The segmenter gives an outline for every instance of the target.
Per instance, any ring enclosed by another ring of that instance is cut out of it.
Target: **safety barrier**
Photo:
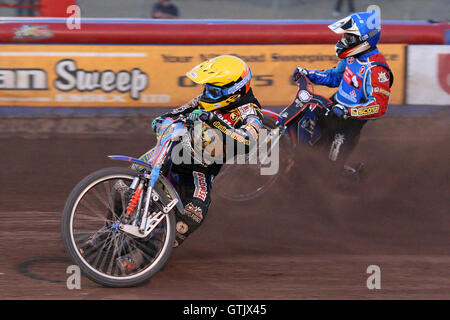
[[[37,43],[102,44],[209,44],[324,44],[335,43],[339,37],[330,31],[326,26],[333,21],[323,22],[288,20],[265,21],[259,20],[160,20],[138,19],[80,19],[80,29],[69,29],[67,25],[68,20],[64,18],[1,18],[2,23],[0,29],[0,37],[3,43]],[[381,43],[434,44],[444,44],[446,40],[446,30],[450,28],[450,23],[436,23],[418,22],[414,23],[386,22],[382,24]],[[16,36],[24,25],[45,30],[43,36]]]
[[[188,20],[166,21],[131,19],[81,19],[80,29],[69,29],[65,18],[7,18],[0,25],[0,39],[4,40],[0,48],[0,107],[52,107],[91,108],[118,107],[122,108],[149,107],[175,107],[198,95],[201,89],[185,77],[185,72],[203,60],[222,54],[233,54],[239,56],[249,63],[253,74],[252,86],[256,95],[264,106],[286,106],[295,94],[295,86],[290,80],[291,71],[297,66],[313,69],[324,69],[332,67],[338,62],[333,45],[338,39],[326,26],[331,22],[291,21],[242,21],[224,20],[206,21]],[[410,75],[407,71],[407,46],[411,44],[433,44],[442,47],[449,24],[420,22],[412,23],[386,22],[382,27],[380,50],[385,56],[395,75],[390,104],[405,104],[407,94],[409,103],[414,103],[413,87],[407,85]],[[317,92],[330,96],[335,89],[316,86]],[[446,104],[448,100],[448,89],[444,90],[438,104]],[[441,89],[447,76],[447,67],[439,75]],[[441,64],[447,62],[447,58],[440,58]]]

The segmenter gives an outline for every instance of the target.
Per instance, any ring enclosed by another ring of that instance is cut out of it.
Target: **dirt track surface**
[[[68,290],[66,286],[66,269],[71,263],[64,252],[60,237],[60,214],[68,195],[77,182],[91,172],[104,167],[118,165],[105,158],[109,154],[139,155],[151,147],[154,141],[146,119],[20,119],[0,120],[0,183],[0,299],[406,299],[450,299],[450,226],[449,203],[449,113],[437,118],[388,118],[367,124],[353,158],[365,162],[367,170],[364,183],[356,187],[339,189],[318,174],[310,173],[305,169],[305,159],[300,157],[288,176],[284,176],[264,197],[243,203],[231,203],[213,194],[213,201],[204,224],[179,248],[174,251],[166,267],[148,283],[137,288],[117,289],[104,288],[83,277],[81,290]],[[381,270],[381,290],[367,290],[368,265],[378,265]],[[311,167],[321,167],[318,159]]]

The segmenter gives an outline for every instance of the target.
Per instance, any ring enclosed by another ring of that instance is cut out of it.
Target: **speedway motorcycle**
[[[70,194],[63,210],[61,222],[61,233],[64,247],[74,263],[79,266],[85,275],[92,280],[105,286],[118,287],[127,287],[139,285],[155,275],[167,262],[174,244],[176,227],[175,212],[183,213],[183,205],[176,190],[176,181],[170,180],[170,176],[174,147],[181,143],[195,154],[193,127],[183,115],[176,118],[166,118],[157,133],[157,145],[138,159],[130,156],[110,155],[109,159],[126,162],[129,167],[112,167],[99,170],[87,176],[77,184]],[[290,143],[313,145],[320,139],[321,129],[315,123],[317,119],[313,108],[327,108],[333,103],[329,100],[313,93],[306,78],[302,77],[297,81],[299,88],[294,102],[279,115],[269,110],[264,110],[264,129],[271,129],[263,141],[268,155],[289,138],[289,146],[286,150],[292,150]],[[288,153],[282,153],[281,158],[282,166],[276,175],[266,175],[257,185],[253,183],[261,177],[260,168],[266,161],[260,158],[258,163],[250,168],[243,165],[224,165],[219,176],[215,178],[213,183],[225,185],[238,180],[242,186],[244,180],[237,170],[244,170],[250,189],[247,193],[233,187],[230,193],[224,193],[225,188],[218,188],[222,197],[237,201],[247,200],[261,195],[273,185],[280,174],[286,171],[285,159],[289,159]],[[131,256],[139,261],[135,269],[124,268],[121,262]],[[256,179],[249,179],[253,174]],[[250,152],[255,152],[260,146]]]
[[[184,209],[177,191],[177,181],[171,178],[171,169],[174,164],[174,157],[179,155],[179,149],[175,146],[181,146],[196,159],[201,162],[203,157],[199,154],[195,145],[197,134],[194,126],[185,116],[181,115],[176,118],[166,118],[158,129],[156,146],[139,158],[117,155],[109,155],[110,160],[123,161],[129,167],[110,167],[93,172],[78,183],[69,195],[62,213],[61,228],[62,240],[67,253],[89,279],[105,286],[116,287],[127,287],[139,285],[157,273],[166,263],[171,253],[175,239],[176,222],[175,217],[176,212],[183,213]],[[139,265],[135,268],[130,268],[121,262],[131,257]]]
[[[101,285],[115,287],[126,287],[138,285],[150,278],[161,269],[169,258],[175,239],[175,212],[183,212],[183,206],[174,186],[168,179],[171,163],[171,152],[177,143],[191,144],[190,127],[184,116],[174,119],[168,118],[163,121],[157,136],[157,144],[151,151],[146,161],[128,156],[110,155],[109,159],[127,162],[131,167],[112,167],[99,170],[89,175],[79,182],[70,194],[63,210],[61,225],[62,238],[66,251],[87,277]],[[130,255],[138,259],[139,266],[134,269],[124,269],[120,261]]]

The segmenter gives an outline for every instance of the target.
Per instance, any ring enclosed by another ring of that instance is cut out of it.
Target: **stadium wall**
[[[72,19],[60,18],[2,18],[0,37],[3,43],[45,43],[84,44],[161,44],[194,45],[245,44],[333,44],[340,38],[326,27],[334,21],[283,20],[176,20],[132,19],[96,19],[90,18],[80,19],[79,29],[71,27],[76,21]],[[382,24],[382,30],[381,43],[432,44],[444,44],[446,40],[446,30],[450,29],[450,23],[406,22],[387,21]],[[24,26],[35,27],[30,29],[28,34],[24,30]]]
[[[0,106],[4,114],[16,114],[28,108],[74,109],[103,108],[107,107],[122,108],[176,107],[199,93],[199,88],[184,76],[185,72],[205,59],[221,54],[235,54],[247,61],[252,68],[254,91],[264,106],[283,106],[289,104],[297,88],[289,81],[292,70],[298,65],[312,69],[323,69],[333,67],[337,61],[333,44],[339,39],[326,27],[331,21],[313,21],[189,20],[83,19],[80,24],[80,29],[69,29],[65,18],[9,18],[0,25],[0,36],[3,41],[0,47]],[[383,24],[380,49],[386,57],[395,75],[395,83],[392,89],[391,105],[414,104],[414,96],[406,98],[406,93],[415,91],[414,85],[409,85],[410,80],[418,77],[409,72],[408,67],[414,67],[407,61],[416,49],[407,47],[413,44],[418,48],[427,45],[437,48],[447,47],[449,23],[410,23],[387,22]],[[330,96],[334,90],[317,86],[316,91]],[[437,104],[445,105],[449,95],[444,91],[448,95]],[[447,79],[443,74],[449,68],[445,68],[438,76]],[[438,68],[429,68],[436,73]]]

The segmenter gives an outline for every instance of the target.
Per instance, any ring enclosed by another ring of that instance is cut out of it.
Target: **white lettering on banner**
[[[0,90],[47,90],[47,75],[45,71],[40,69],[0,69]]]
[[[52,99],[47,97],[0,97],[0,101],[12,101],[29,102],[31,101],[36,102],[48,102],[52,101]]]
[[[143,103],[169,103],[171,100],[171,96],[167,94],[142,94],[141,96],[141,100],[139,100]]]
[[[55,94],[55,101],[60,102],[101,102],[106,103],[119,102],[126,103],[127,101],[125,95],[115,94]]]
[[[110,92],[116,90],[122,93],[129,92],[131,98],[135,100],[139,99],[140,93],[147,88],[149,80],[147,74],[138,68],[135,68],[131,71],[120,71],[117,74],[110,70],[100,72],[96,70],[92,71],[88,71],[77,68],[76,61],[69,59],[58,62],[55,69],[58,77],[55,81],[55,87],[61,91],[66,91],[77,90],[81,92],[87,91],[100,90],[106,92]]]

